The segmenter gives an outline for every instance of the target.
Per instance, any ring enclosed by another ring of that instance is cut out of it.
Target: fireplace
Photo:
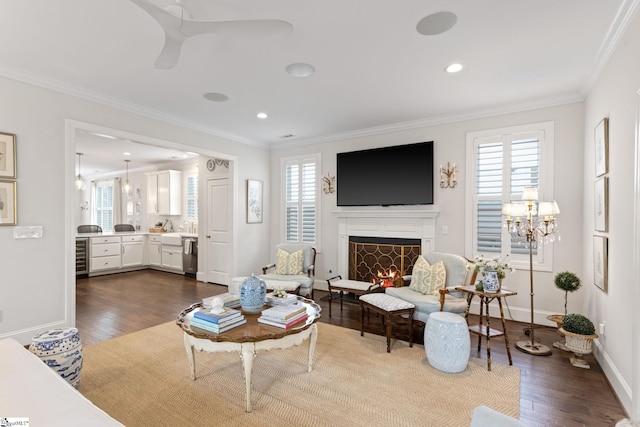
[[[434,250],[435,242],[435,227],[438,211],[395,208],[376,209],[354,209],[333,211],[338,218],[338,273],[344,278],[352,278],[350,267],[350,238],[356,237],[361,238],[377,238],[383,241],[393,242],[397,239],[408,242],[410,246],[419,242],[420,249],[418,254],[427,254]],[[406,274],[410,273],[413,262],[405,260],[403,265],[397,267],[405,270]],[[364,278],[359,280],[370,282],[372,278]],[[409,266],[405,265],[409,262]]]
[[[410,274],[414,264],[421,252],[421,239],[391,238],[349,236],[349,260],[348,264],[349,274],[349,279],[366,282],[373,282],[382,281],[384,287],[403,285],[402,276]]]

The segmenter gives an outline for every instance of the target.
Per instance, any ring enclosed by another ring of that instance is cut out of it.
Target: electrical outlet
[[[2,321],[2,312],[0,309],[0,324]]]

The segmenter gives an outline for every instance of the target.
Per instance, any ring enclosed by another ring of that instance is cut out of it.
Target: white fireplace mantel
[[[338,218],[338,266],[339,274],[344,278],[348,278],[348,254],[349,236],[390,238],[417,238],[421,240],[421,254],[427,254],[434,249],[435,241],[436,220],[439,212],[435,210],[410,210],[389,208],[381,210],[342,210],[333,212]]]

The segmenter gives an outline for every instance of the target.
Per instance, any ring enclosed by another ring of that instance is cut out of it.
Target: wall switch
[[[14,235],[14,239],[38,239],[43,237],[43,226],[17,226],[13,228]]]
[[[448,227],[447,225],[443,225],[441,228],[441,234],[446,235],[448,234],[449,230],[448,231]]]
[[[604,336],[605,332],[605,323],[607,322],[601,322],[603,323],[599,323],[599,334]]]

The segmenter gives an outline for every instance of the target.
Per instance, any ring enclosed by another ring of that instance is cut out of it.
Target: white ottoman
[[[470,336],[467,323],[463,317],[453,313],[445,312],[435,312],[430,314],[425,328],[424,337],[424,341],[426,356],[431,366],[439,370],[450,373],[460,372],[466,369],[470,355]]]
[[[384,293],[370,293],[362,295],[359,299],[361,310],[361,336],[364,336],[364,328],[365,310],[375,312],[383,315],[387,345],[387,352],[390,353],[390,349],[392,325],[394,319],[398,322],[406,321],[409,326],[409,346],[413,348],[413,318],[415,305],[411,303]]]

